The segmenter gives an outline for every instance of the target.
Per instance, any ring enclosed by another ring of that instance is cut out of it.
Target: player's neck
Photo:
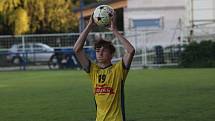
[[[111,60],[110,62],[102,63],[97,63],[100,68],[106,68],[112,65]]]

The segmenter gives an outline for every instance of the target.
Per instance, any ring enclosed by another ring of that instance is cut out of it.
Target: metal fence
[[[80,66],[76,58],[72,49],[75,43],[79,36],[79,33],[65,33],[63,34],[55,34],[33,35],[11,36],[0,36],[0,70],[19,70],[42,69],[58,69],[75,68],[79,68]],[[164,47],[159,45],[155,46],[147,47],[145,46],[141,48],[136,47],[136,53],[134,59],[132,63],[132,67],[166,66],[170,66],[177,65],[179,56],[182,49],[180,45],[172,45]],[[111,32],[105,32],[101,33],[90,33],[87,39],[88,39],[85,45],[85,50],[86,52],[92,60],[95,60],[95,52],[93,49],[93,45],[97,39],[101,37],[113,42],[116,48],[116,53],[113,59],[113,62],[120,60],[124,53],[124,49],[120,42],[117,38],[115,38]],[[136,42],[141,41],[148,36],[152,36],[153,34],[147,35],[143,32],[139,33],[131,34],[127,34],[123,33],[126,37],[133,45],[134,41]]]

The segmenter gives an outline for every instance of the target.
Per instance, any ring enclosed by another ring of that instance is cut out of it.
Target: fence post
[[[146,32],[143,32],[143,51],[141,52],[144,52],[144,56],[141,57],[143,57],[142,62],[143,60],[143,66],[145,66],[146,68],[147,64],[147,55],[146,42]]]
[[[27,53],[25,47],[25,40],[24,35],[21,36],[22,40],[22,50],[23,58],[23,62],[21,62],[21,67],[23,67],[23,70],[26,70],[26,59],[27,61],[26,56],[27,58]]]

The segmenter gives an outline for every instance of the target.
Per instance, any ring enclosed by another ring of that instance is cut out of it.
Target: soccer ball
[[[107,5],[101,5],[99,6],[94,10],[93,17],[95,23],[99,26],[103,26],[105,27],[109,25],[111,20],[111,16],[112,17],[114,13],[114,9],[111,7]]]

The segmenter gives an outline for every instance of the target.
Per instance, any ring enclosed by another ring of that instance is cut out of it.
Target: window
[[[158,29],[162,28],[163,24],[162,26],[162,18],[149,18],[145,19],[133,19],[132,21],[134,30],[135,29]]]
[[[23,49],[23,45],[18,45],[18,51],[21,52],[22,52],[24,48],[24,51],[28,52],[32,49],[30,49],[30,45],[26,44]]]
[[[41,52],[45,51],[45,48],[43,46],[39,45],[33,44],[33,51],[36,52]]]

